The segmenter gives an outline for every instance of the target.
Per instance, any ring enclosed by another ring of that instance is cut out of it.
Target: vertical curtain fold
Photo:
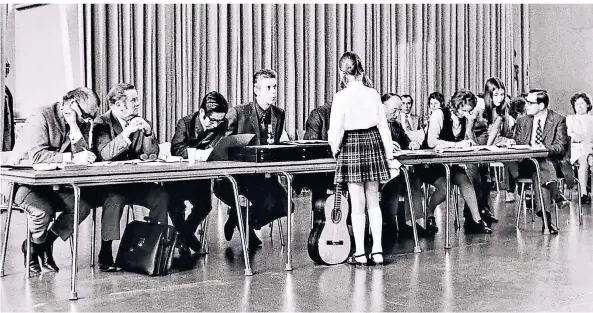
[[[524,85],[523,81],[514,81],[514,43],[524,41],[524,27],[513,27],[514,14],[522,15],[522,6],[515,10],[508,4],[122,4],[84,4],[82,9],[84,22],[85,74],[87,86],[92,87],[104,101],[110,87],[120,81],[134,84],[144,105],[143,114],[151,120],[162,143],[172,137],[176,120],[198,109],[202,97],[211,90],[220,91],[232,106],[253,100],[253,73],[262,68],[270,68],[278,72],[278,105],[287,111],[286,130],[294,138],[297,130],[304,129],[309,112],[314,108],[330,102],[339,87],[338,59],[343,52],[351,50],[359,54],[375,88],[381,93],[392,92],[412,95],[415,101],[414,113],[421,115],[427,113],[427,96],[434,91],[442,92],[447,99],[457,89],[466,88],[480,94],[487,77],[499,76],[511,92]],[[107,105],[102,105],[102,111],[108,110]]]
[[[8,14],[8,4],[0,4],[0,98],[2,102],[2,108],[0,111],[0,128],[2,131],[0,134],[0,142],[4,145],[5,127],[5,102],[5,79],[6,73],[5,60],[7,59],[6,42],[6,34]]]

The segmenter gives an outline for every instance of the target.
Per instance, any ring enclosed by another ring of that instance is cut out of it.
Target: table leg
[[[449,249],[451,248],[449,238],[449,223],[450,201],[451,180],[450,167],[448,164],[441,164],[443,165],[445,169],[446,183],[446,202],[445,200],[446,206],[445,227],[445,249]]]
[[[16,184],[10,181],[9,186],[9,197],[7,207],[7,219],[5,225],[5,230],[3,239],[2,244],[2,253],[0,263],[0,277],[6,276],[5,275],[4,271],[5,267],[5,263],[6,257],[7,247],[9,232],[9,227],[12,215],[13,204],[16,190],[17,188]],[[27,273],[27,277],[29,277],[29,273]]]
[[[537,187],[539,190],[539,199],[541,207],[543,220],[544,228],[544,235],[549,235],[550,233],[548,226],[547,215],[545,210],[545,206],[542,192],[542,188],[541,173],[539,164],[537,160],[533,158],[529,158],[534,164],[536,171],[537,180],[538,182]]]
[[[250,263],[249,258],[249,249],[246,243],[246,238],[245,240],[246,235],[243,222],[243,218],[241,212],[240,204],[239,199],[238,185],[236,179],[230,175],[224,175],[230,182],[232,186],[236,207],[236,212],[238,219],[238,225],[243,251],[245,266],[244,276],[252,276],[253,274]],[[247,215],[247,219],[249,218]]]
[[[79,213],[80,199],[80,188],[75,184],[71,184],[73,188],[74,194],[74,207],[73,230],[73,243],[72,258],[71,279],[71,283],[70,300],[78,300],[76,288],[77,264],[77,258],[78,236]]]
[[[286,258],[287,256],[285,270],[288,271],[293,271],[292,264],[291,244],[292,242],[292,220],[291,216],[292,208],[292,181],[293,179],[291,174],[287,172],[280,172],[285,176],[287,180],[287,197],[288,195],[287,202],[287,249]]]
[[[414,252],[416,253],[420,253],[421,249],[419,245],[418,235],[417,232],[416,221],[413,203],[411,185],[410,186],[409,172],[403,165],[400,169],[404,176],[404,178],[406,185],[408,197],[408,199],[412,221],[413,234],[414,240]]]

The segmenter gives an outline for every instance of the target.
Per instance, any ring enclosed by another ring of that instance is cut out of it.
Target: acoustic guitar
[[[346,261],[351,252],[352,244],[351,235],[348,227],[346,221],[350,209],[346,197],[342,194],[341,185],[337,184],[335,189],[335,193],[326,199],[323,207],[324,211],[324,219],[320,219],[315,222],[308,239],[308,251],[311,258],[315,263],[325,265],[333,265],[342,263]]]

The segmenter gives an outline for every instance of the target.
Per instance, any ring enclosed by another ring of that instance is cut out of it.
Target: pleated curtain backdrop
[[[415,113],[422,116],[427,110],[427,98],[432,91],[439,91],[449,98],[456,89],[466,88],[478,93],[482,91],[485,80],[493,75],[501,78],[514,91],[513,64],[514,38],[521,35],[521,29],[513,29],[513,15],[520,11],[520,5],[502,4],[86,4],[81,6],[84,23],[86,83],[104,98],[110,86],[121,81],[136,85],[144,105],[144,116],[152,121],[162,142],[171,140],[176,120],[198,109],[202,96],[215,89],[223,94],[233,106],[253,99],[253,73],[262,68],[270,68],[278,72],[278,105],[287,111],[286,129],[293,139],[297,130],[304,129],[309,112],[317,107],[330,102],[339,85],[337,62],[342,53],[352,50],[361,56],[367,72],[379,93],[393,92],[412,95],[415,100]]]

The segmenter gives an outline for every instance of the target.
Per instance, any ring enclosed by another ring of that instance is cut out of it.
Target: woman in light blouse
[[[353,264],[365,264],[369,262],[377,264],[383,264],[382,235],[382,217],[379,202],[379,182],[390,180],[389,164],[393,158],[393,145],[383,105],[379,93],[370,86],[370,82],[366,76],[359,56],[352,52],[347,52],[340,58],[339,67],[343,89],[339,91],[333,97],[328,134],[328,141],[337,160],[335,179],[336,184],[347,183],[352,206],[351,221],[355,244],[355,253],[347,262]],[[366,221],[365,206],[368,214],[369,226],[373,240],[372,250],[367,260],[364,243]]]
[[[433,148],[462,148],[471,146],[472,142],[464,139],[466,135],[467,117],[476,106],[476,96],[469,91],[462,90],[454,93],[448,107],[437,110],[431,114],[428,131],[422,148],[426,149]],[[462,195],[469,208],[471,216],[466,217],[465,226],[467,231],[479,233],[491,233],[492,231],[481,217],[474,189],[465,170],[459,166],[455,165],[451,167],[451,182],[459,187]],[[441,164],[415,166],[415,170],[426,183],[433,185],[438,189],[431,196],[427,209],[429,216],[427,222],[434,219],[433,213],[437,206],[446,199],[446,185],[445,170]]]
[[[593,116],[589,115],[592,108],[591,99],[586,93],[577,93],[569,100],[575,113],[566,117],[567,130],[568,134],[571,138],[571,163],[578,166],[578,178],[581,189],[581,199],[582,203],[591,203],[591,198],[587,193],[587,183],[589,176],[589,167],[587,162],[589,155],[593,154]]]

